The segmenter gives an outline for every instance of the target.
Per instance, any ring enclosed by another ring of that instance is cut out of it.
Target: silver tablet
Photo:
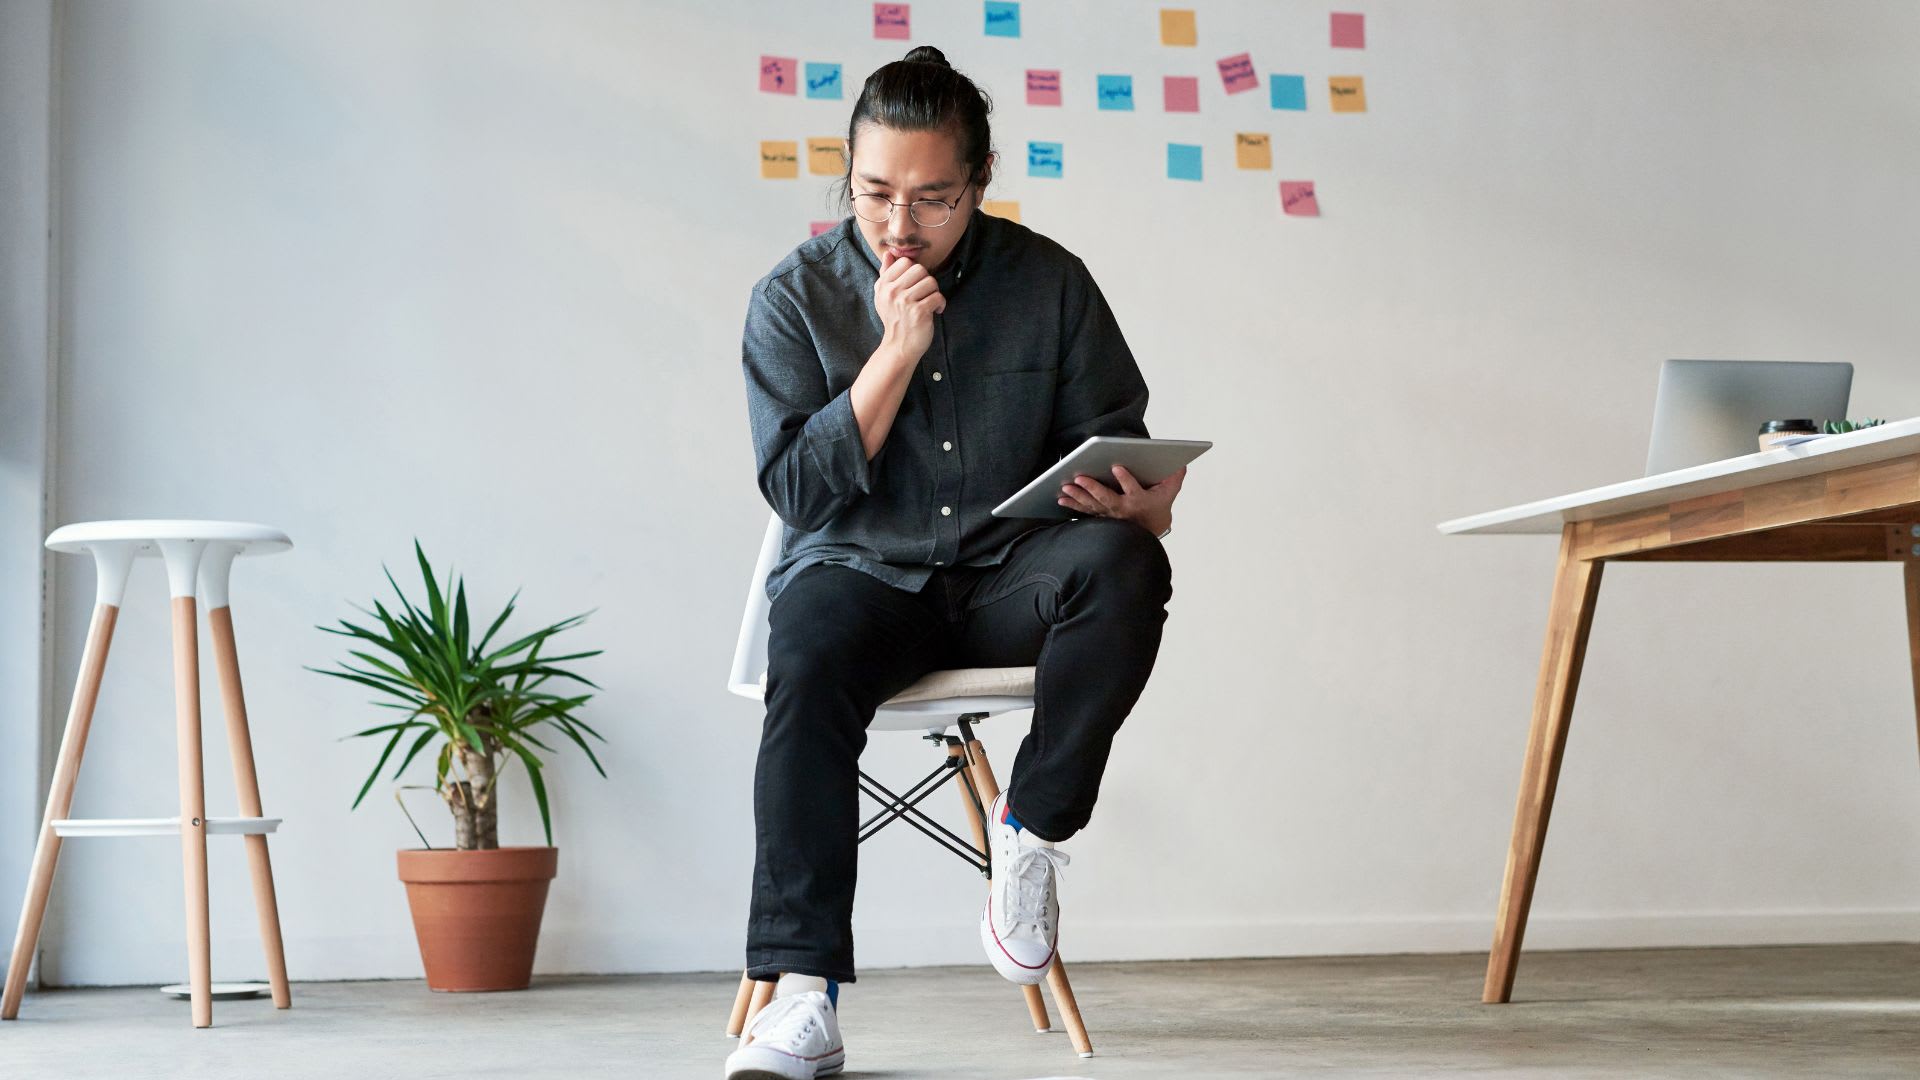
[[[1112,436],[1093,436],[991,511],[998,517],[1064,519],[1077,516],[1079,512],[1058,504],[1060,490],[1078,474],[1090,475],[1117,489],[1112,470],[1115,465],[1125,466],[1144,487],[1161,482],[1213,446],[1210,441],[1179,440]]]

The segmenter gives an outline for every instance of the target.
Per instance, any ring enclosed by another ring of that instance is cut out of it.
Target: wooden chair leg
[[[251,817],[264,817],[239,667],[230,607],[224,604],[207,612],[214,647],[240,815]],[[290,1008],[291,999],[280,923],[266,835],[250,834],[244,837],[267,969],[276,1008]]]
[[[25,898],[7,970],[4,993],[0,995],[0,1019],[16,1020],[44,916],[61,845],[52,823],[70,816],[76,781],[97,699],[119,609],[118,605],[102,603],[96,606],[83,652],[77,685],[71,702],[43,820],[32,863]]]
[[[751,1001],[757,983],[743,970],[741,979],[727,1025],[726,1034],[728,1038],[738,1038],[744,1028]]]
[[[1904,591],[1916,714],[1916,721],[1920,724],[1920,556],[1907,558],[1904,564]]]
[[[1563,532],[1514,823],[1483,994],[1485,1003],[1509,1002],[1558,779],[1604,563],[1574,557],[1574,526],[1568,523]]]
[[[988,851],[985,827],[971,795],[965,785],[956,783],[966,819],[972,832],[975,844],[981,851]],[[1023,986],[1024,996],[1036,1033],[1047,1033],[1051,1031],[1051,1023],[1042,993],[1038,986]],[[998,793],[996,788],[992,794],[979,786],[977,775],[970,765],[963,764],[970,778],[974,778],[974,786],[982,806],[989,805]],[[951,757],[965,758],[966,752],[962,746],[949,743],[948,752]],[[979,747],[976,739],[973,746]],[[986,775],[991,779],[990,770]]]
[[[172,625],[182,853],[192,1026],[204,1029],[212,1024],[210,933],[207,846],[198,671],[196,600],[190,595],[172,597]]]
[[[1064,963],[1057,950],[1047,978],[1075,1049],[1081,1057],[1093,1057],[1093,1049],[1064,968]],[[982,745],[975,737],[965,745],[971,775],[985,805],[1000,795],[1000,789]],[[1039,988],[1035,986],[1026,986],[1027,1001],[1038,1031],[1049,1030]]]

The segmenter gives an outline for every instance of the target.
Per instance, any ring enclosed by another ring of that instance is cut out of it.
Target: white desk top
[[[1566,522],[1589,520],[1746,487],[1920,453],[1920,417],[1916,417],[1783,448],[1723,460],[1444,522],[1437,527],[1443,534],[1559,534]]]

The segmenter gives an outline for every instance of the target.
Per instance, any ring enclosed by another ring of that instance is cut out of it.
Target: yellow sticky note
[[[1363,76],[1334,76],[1329,78],[1330,103],[1334,112],[1367,112]]]
[[[830,176],[840,176],[845,170],[845,163],[842,155],[843,139],[838,137],[808,138],[807,143],[809,172],[813,175]]]
[[[798,178],[798,144],[793,141],[761,141],[760,146],[760,174],[763,179]]]
[[[980,209],[986,214],[1003,218],[1016,222],[1020,221],[1020,210],[1018,201],[1004,200],[983,200]]]
[[[1272,168],[1271,144],[1269,135],[1265,133],[1238,133],[1235,140],[1237,165],[1242,169],[1255,169],[1264,170]]]
[[[1196,12],[1190,9],[1160,9],[1161,43],[1168,46],[1197,46]]]

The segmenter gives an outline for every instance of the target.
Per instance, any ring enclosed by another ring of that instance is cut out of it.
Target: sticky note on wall
[[[817,236],[825,232],[831,231],[840,225],[840,221],[814,221],[810,223],[810,237]]]
[[[1199,111],[1198,90],[1198,79],[1193,77],[1166,76],[1164,80],[1164,90],[1165,112],[1187,112],[1191,113]]]
[[[837,176],[845,172],[845,162],[843,156],[843,139],[836,137],[824,137],[822,138],[808,138],[807,143],[808,170],[811,175]]]
[[[986,214],[1017,222],[1021,220],[1019,202],[1007,200],[983,200],[980,207],[981,211]]]
[[[1313,181],[1281,181],[1279,185],[1281,205],[1284,213],[1290,216],[1320,216]]]
[[[1026,76],[1027,104],[1031,106],[1061,106],[1060,70],[1029,69]]]
[[[1169,143],[1168,148],[1167,170],[1169,179],[1198,181],[1202,180],[1202,148],[1197,145]]]
[[[1333,47],[1360,49],[1365,48],[1365,18],[1362,13],[1331,13],[1331,43]]]
[[[1016,2],[1003,2],[1003,0],[987,0],[984,4],[985,35],[1015,38],[1021,37],[1020,24],[1020,4]]]
[[[814,99],[826,99],[837,100],[843,98],[842,66],[837,63],[818,63],[810,62],[805,65],[806,98]]]
[[[1063,178],[1063,144],[1056,142],[1028,142],[1028,173],[1029,177],[1052,178]]]
[[[1161,9],[1160,14],[1161,44],[1168,46],[1196,46],[1197,40],[1196,13],[1191,9]]]
[[[762,92],[792,94],[797,93],[797,80],[798,60],[793,58],[762,55],[760,59],[760,83],[759,88]]]
[[[1363,77],[1359,76],[1334,76],[1329,78],[1329,92],[1332,111],[1339,113],[1365,113],[1367,109]]]
[[[878,39],[899,40],[908,40],[910,36],[910,4],[875,3],[873,8],[874,37]]]
[[[1221,77],[1227,93],[1232,94],[1243,92],[1257,88],[1258,80],[1248,53],[1243,53],[1217,61]]]
[[[798,144],[793,141],[761,141],[760,146],[761,178],[766,179],[792,179],[798,177]]]
[[[1271,145],[1270,135],[1263,133],[1237,133],[1235,139],[1237,167],[1243,169],[1256,169],[1263,170],[1272,168]]]
[[[1274,74],[1269,77],[1271,108],[1281,110],[1305,110],[1307,106],[1304,76],[1281,74]]]
[[[1102,74],[1097,76],[1097,87],[1099,110],[1111,110],[1130,111],[1134,109],[1133,100],[1132,76]]]

